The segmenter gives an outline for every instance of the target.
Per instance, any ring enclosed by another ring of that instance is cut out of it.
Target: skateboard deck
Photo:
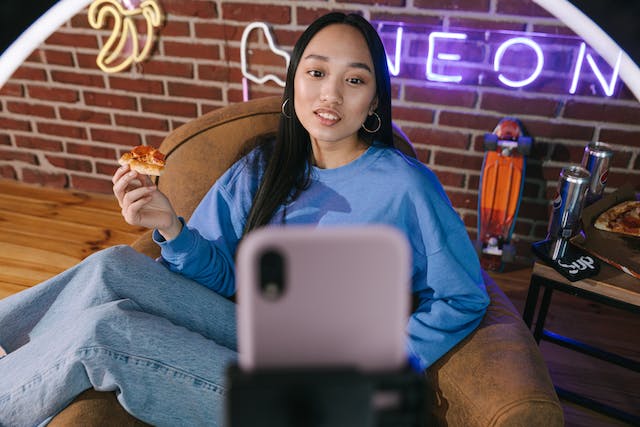
[[[526,135],[522,125],[519,120],[509,117],[504,117],[498,124],[492,133],[486,134],[484,139],[485,153],[481,174],[478,207],[478,235],[477,246],[482,267],[488,270],[498,271],[502,269],[505,262],[512,261],[515,256],[515,249],[511,243],[511,238],[520,203],[524,181],[526,162],[526,156],[531,151],[532,139]]]

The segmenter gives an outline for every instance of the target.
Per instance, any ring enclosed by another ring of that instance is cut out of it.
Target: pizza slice
[[[165,155],[155,148],[148,146],[141,145],[135,147],[129,152],[124,153],[119,160],[119,164],[124,165],[128,164],[131,170],[147,175],[159,176],[163,172],[165,164]]]
[[[625,234],[637,237],[640,237],[640,201],[630,200],[618,204],[608,209],[598,216],[594,223],[594,227],[601,230]]]

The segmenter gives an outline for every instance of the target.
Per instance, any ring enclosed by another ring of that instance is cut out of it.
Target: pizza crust
[[[134,148],[129,152],[124,153],[118,161],[120,165],[129,165],[130,169],[145,175],[160,176],[165,168],[164,155],[152,147],[146,146],[139,146]]]
[[[630,200],[618,204],[608,209],[598,216],[593,224],[595,228],[605,231],[620,233],[638,237],[640,237],[640,201]]]

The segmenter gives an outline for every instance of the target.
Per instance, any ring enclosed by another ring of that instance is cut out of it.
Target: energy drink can
[[[602,197],[606,184],[613,151],[611,147],[607,144],[602,142],[591,142],[585,148],[582,163],[582,167],[589,171],[591,175],[590,182],[585,201],[585,205],[590,205]]]
[[[572,165],[562,169],[559,180],[556,195],[553,201],[553,209],[551,213],[548,229],[548,234],[547,239],[553,240],[560,239],[568,239],[576,233],[579,227],[582,210],[590,181],[590,173],[583,167],[576,165]]]

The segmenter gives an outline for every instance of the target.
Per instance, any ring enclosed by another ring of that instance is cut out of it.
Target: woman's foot
[[[5,355],[6,357],[7,353],[2,347],[1,345],[0,347],[0,359],[2,359]]]

